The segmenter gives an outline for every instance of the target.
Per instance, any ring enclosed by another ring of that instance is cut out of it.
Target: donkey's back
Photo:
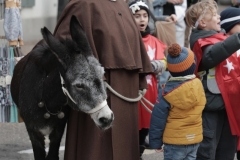
[[[41,78],[39,79],[36,78],[43,77],[44,72],[51,72],[55,70],[53,69],[57,69],[57,65],[58,63],[57,59],[51,52],[51,51],[44,42],[45,41],[40,41],[34,48],[31,52],[30,52],[23,58],[17,63],[14,69],[14,72],[11,85],[11,91],[12,97],[17,106],[19,106],[19,97],[21,94],[19,93],[20,89],[20,86],[25,86],[23,87],[25,93],[27,91],[24,89],[30,88],[31,84],[35,85],[41,81]],[[29,77],[37,79],[37,81],[31,81],[29,84]],[[29,73],[33,73],[30,76]],[[56,78],[60,80],[60,77]],[[34,86],[37,87],[41,87],[39,86]],[[46,67],[49,66],[50,68]],[[47,60],[51,59],[50,60],[50,61]]]

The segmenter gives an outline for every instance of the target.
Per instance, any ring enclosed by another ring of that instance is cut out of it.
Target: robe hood
[[[163,96],[172,106],[185,110],[194,107],[198,104],[201,99],[201,98],[199,95],[199,89],[200,91],[202,86],[197,85],[197,82],[192,79],[190,80],[182,81],[178,81],[168,82],[164,90]],[[189,83],[184,83],[187,82]]]

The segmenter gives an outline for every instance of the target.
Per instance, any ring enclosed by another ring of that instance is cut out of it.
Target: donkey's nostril
[[[108,124],[112,121],[110,119],[102,117],[102,118],[99,119],[99,121],[103,124]]]
[[[114,114],[112,112],[111,117],[111,119],[114,120]]]

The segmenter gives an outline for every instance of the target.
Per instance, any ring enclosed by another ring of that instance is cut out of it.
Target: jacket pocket
[[[208,90],[206,80],[204,80],[202,81],[204,88],[207,101],[206,105],[205,106],[204,110],[209,111],[214,111],[221,110],[225,108],[225,105],[221,94],[216,94],[212,93]]]
[[[212,139],[214,135],[214,131],[209,130],[205,129],[203,129],[203,136],[209,138],[211,138]]]
[[[214,131],[205,129],[203,129],[203,137],[204,137],[202,142],[201,142],[199,147],[198,149],[197,156],[201,159],[212,159],[210,158],[214,156],[215,145],[214,142]]]

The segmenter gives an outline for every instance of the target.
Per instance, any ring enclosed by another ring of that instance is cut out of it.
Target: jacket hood
[[[190,36],[190,45],[191,49],[192,49],[195,43],[198,39],[203,38],[209,37],[215,34],[220,33],[218,32],[213,30],[208,31],[206,30],[192,29],[192,32]],[[225,33],[225,31],[223,28],[220,32]]]
[[[182,81],[171,81],[167,83],[164,89],[163,93],[163,97],[174,107],[176,107],[180,109],[188,109],[192,107],[195,107],[200,101],[199,91],[201,91],[202,84],[200,87],[198,84],[199,83],[197,78],[195,78],[193,79]]]

